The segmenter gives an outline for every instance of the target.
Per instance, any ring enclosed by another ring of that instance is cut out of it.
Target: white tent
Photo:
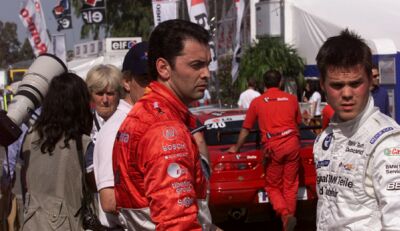
[[[122,68],[122,64],[124,57],[124,55],[120,54],[122,55],[116,56],[101,55],[97,57],[91,57],[75,59],[67,63],[67,66],[70,71],[73,72],[84,79],[86,79],[86,75],[87,73],[93,66],[101,64],[110,64],[114,65],[120,69]]]
[[[390,0],[336,0],[332,1],[320,0],[285,0],[285,43],[293,44],[301,56],[305,58],[307,65],[315,64],[315,58],[319,48],[327,38],[339,34],[340,31],[346,28],[357,33],[369,43],[372,41],[393,41],[387,46],[395,46],[397,51],[400,49],[400,26],[397,25],[400,20],[400,1]],[[372,48],[374,53],[374,47],[370,47]]]
[[[138,43],[142,41],[142,37],[124,37],[120,38],[106,38],[103,40],[97,40],[74,45],[74,54],[75,58],[66,64],[69,70],[75,73],[84,79],[86,79],[86,74],[93,66],[101,64],[112,64],[121,69],[124,57],[131,47]]]
[[[367,42],[376,58],[379,57],[379,64],[381,72],[381,82],[387,88],[389,95],[389,102],[393,109],[392,114],[398,123],[400,120],[400,83],[400,73],[399,68],[396,68],[396,64],[400,58],[400,26],[397,25],[400,20],[400,1],[394,0],[285,0],[284,5],[285,9],[284,14],[284,32],[285,42],[294,46],[298,51],[300,56],[304,58],[307,66],[305,74],[311,76],[318,76],[315,58],[319,49],[327,38],[338,35],[340,31],[347,28],[361,36]]]

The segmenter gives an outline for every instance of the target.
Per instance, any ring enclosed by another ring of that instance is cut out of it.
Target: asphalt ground
[[[232,219],[217,223],[217,226],[226,231],[245,231],[249,230],[256,231],[266,230],[271,231],[282,231],[282,224],[280,218],[273,213],[266,213],[264,221],[254,221],[259,220],[259,216],[256,220],[253,216],[246,219],[251,221],[244,221],[246,220],[237,221]],[[312,231],[316,230],[316,200],[311,201],[300,201],[297,205],[296,217],[297,219],[297,224],[295,228],[296,231]]]

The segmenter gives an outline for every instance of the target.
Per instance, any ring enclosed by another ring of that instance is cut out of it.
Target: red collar
[[[185,122],[185,124],[190,126],[191,128],[195,123],[195,119],[193,115],[191,113],[186,105],[168,88],[164,85],[156,81],[152,81],[146,90],[146,94],[153,92],[158,95],[164,99],[166,104]]]

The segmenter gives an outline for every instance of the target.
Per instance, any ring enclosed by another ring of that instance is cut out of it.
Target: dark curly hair
[[[53,78],[49,86],[48,92],[43,101],[41,113],[37,121],[34,126],[34,130],[38,132],[40,138],[38,143],[42,143],[41,148],[42,153],[53,152],[57,143],[64,137],[64,144],[66,148],[69,148],[68,142],[72,139],[76,140],[80,138],[82,134],[90,134],[93,118],[90,108],[90,95],[87,87],[84,81],[77,75],[73,73],[64,73]]]

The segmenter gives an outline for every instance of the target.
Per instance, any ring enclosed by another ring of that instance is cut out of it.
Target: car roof
[[[239,120],[243,121],[245,117],[246,113],[246,109],[221,107],[217,105],[209,105],[205,106],[193,108],[190,108],[190,111],[199,119],[201,123],[206,124],[210,121],[214,119],[219,119],[224,121],[228,120],[231,121],[235,121]]]

